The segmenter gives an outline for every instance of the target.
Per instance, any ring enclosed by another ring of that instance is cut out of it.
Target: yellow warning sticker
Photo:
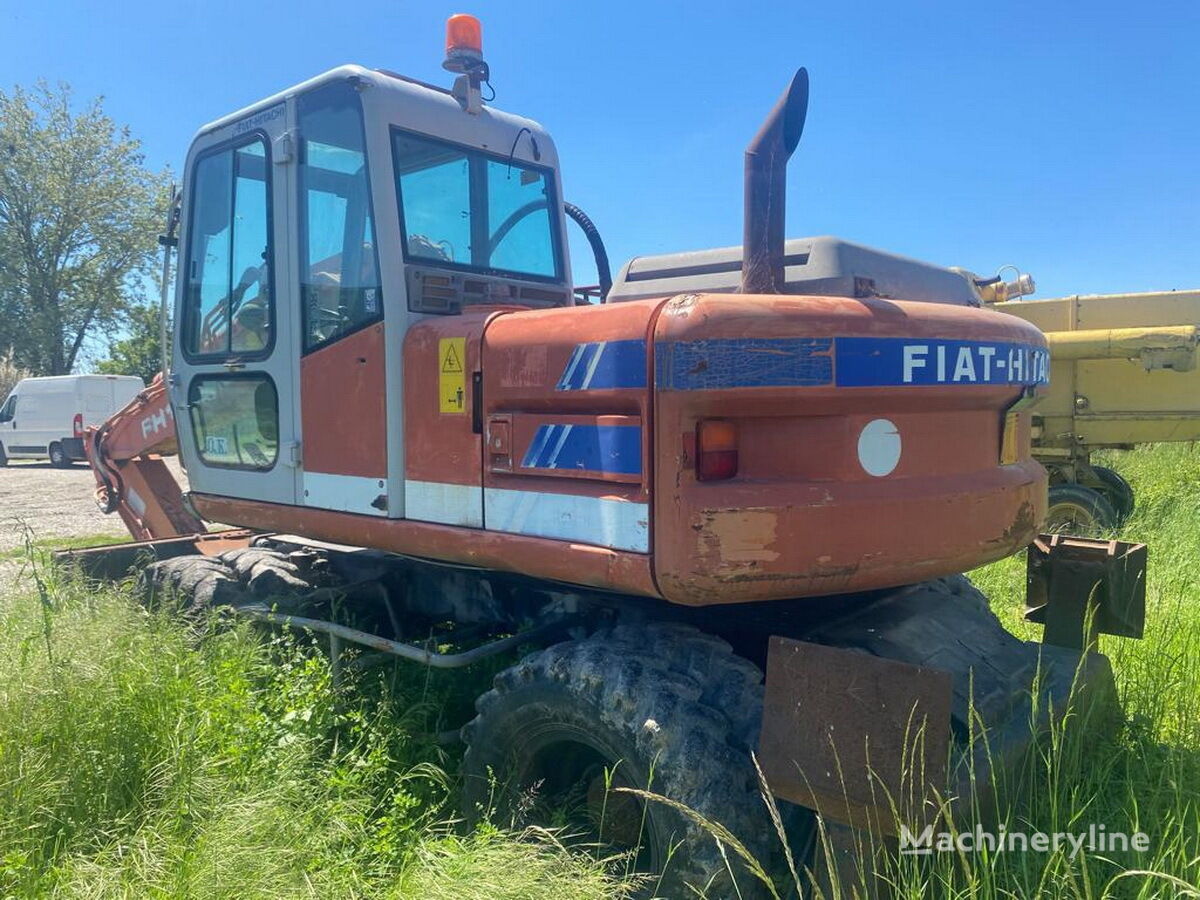
[[[440,338],[438,351],[439,367],[439,408],[441,413],[459,414],[466,412],[465,399],[465,337]]]

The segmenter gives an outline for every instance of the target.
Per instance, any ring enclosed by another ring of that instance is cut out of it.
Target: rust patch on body
[[[697,553],[700,560],[716,574],[731,570],[739,570],[754,566],[761,562],[775,562],[781,554],[771,548],[775,545],[778,513],[775,509],[713,509],[700,511],[701,520],[691,526],[698,532]]]
[[[1014,546],[1024,546],[1030,542],[1036,533],[1038,524],[1034,507],[1030,502],[1026,501],[1021,504],[1013,521],[996,542],[1002,544],[1010,544]]]

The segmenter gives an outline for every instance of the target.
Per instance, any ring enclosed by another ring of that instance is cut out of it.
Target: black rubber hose
[[[601,303],[605,302],[612,286],[612,278],[609,260],[603,241],[594,223],[580,208],[569,202],[564,202],[564,210],[582,229],[593,251],[597,272]]]

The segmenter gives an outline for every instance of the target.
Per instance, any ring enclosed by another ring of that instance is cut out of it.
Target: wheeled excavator
[[[555,141],[541,125],[483,102],[489,78],[477,19],[455,15],[449,21],[445,67],[457,76],[449,89],[384,70],[344,65],[203,126],[190,146],[168,257],[178,248],[170,369],[125,410],[86,437],[101,507],[124,518],[135,543],[63,554],[93,577],[137,572],[145,595],[201,609],[219,604],[264,622],[328,635],[335,667],[349,643],[443,669],[515,653],[463,727],[463,810],[470,819],[535,792],[579,810],[584,830],[635,853],[639,868],[665,871],[669,896],[727,876],[721,849],[690,815],[632,792],[608,804],[606,787],[650,788],[725,826],[770,869],[781,847],[759,792],[774,794],[796,855],[812,847],[813,818],[888,834],[929,812],[928,795],[970,797],[963,772],[1019,757],[1073,696],[1109,693],[1112,671],[1094,646],[1097,632],[1141,636],[1145,546],[1037,534],[1046,509],[1046,471],[1030,456],[1030,405],[1048,385],[1047,343],[1035,326],[980,304],[978,287],[962,274],[832,238],[784,240],[785,168],[805,125],[809,78],[800,69],[746,150],[743,246],[632,260],[612,279],[596,225],[565,199]],[[962,572],[1029,548],[1030,616],[1047,626],[1042,645],[1008,634]],[[875,800],[882,748],[900,755],[915,720],[922,724],[931,777],[901,814]],[[571,224],[580,224],[596,254],[600,288],[575,294],[566,247]],[[176,452],[188,474],[185,492],[161,461]],[[971,721],[985,725],[991,754],[981,756]]]

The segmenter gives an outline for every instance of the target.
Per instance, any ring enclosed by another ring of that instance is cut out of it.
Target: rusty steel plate
[[[1043,642],[1076,649],[1092,647],[1099,633],[1140,639],[1145,631],[1147,544],[1095,539],[1058,534],[1042,534],[1027,550],[1027,589],[1025,619],[1045,625]]]
[[[818,811],[829,820],[886,834],[898,834],[901,822],[920,829],[937,811],[936,796],[944,794],[950,733],[952,676],[947,672],[876,657],[867,653],[771,636],[768,656],[763,724],[760,739],[760,763],[772,794]]]

